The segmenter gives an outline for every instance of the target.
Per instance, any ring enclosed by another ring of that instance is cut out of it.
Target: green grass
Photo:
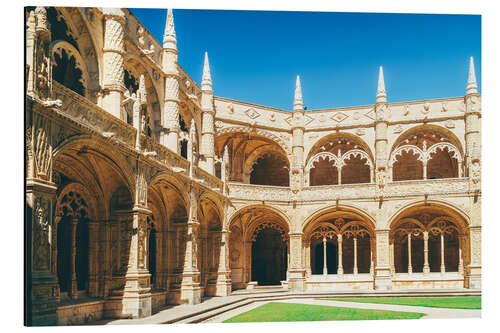
[[[467,297],[378,297],[356,298],[343,298],[329,299],[327,300],[338,301],[365,303],[390,304],[399,305],[417,306],[441,308],[464,309],[481,309],[481,296],[469,296]]]
[[[224,323],[261,322],[280,322],[303,321],[323,321],[346,320],[377,320],[400,319],[418,319],[425,315],[421,313],[378,310],[371,310],[326,306],[286,303],[270,302],[224,321]]]

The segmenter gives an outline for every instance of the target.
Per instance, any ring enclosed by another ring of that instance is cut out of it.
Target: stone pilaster
[[[227,296],[231,294],[231,283],[229,261],[229,233],[225,228],[221,232],[220,243],[220,247],[218,265],[217,276],[216,289],[215,296]]]
[[[125,285],[122,302],[122,316],[137,318],[147,317],[151,315],[152,308],[150,278],[150,274],[148,268],[149,234],[151,226],[150,216],[152,213],[147,207],[147,182],[148,166],[137,160],[136,164],[135,177],[134,206],[130,214],[132,225],[127,271],[125,275]]]
[[[118,118],[126,122],[126,115],[121,106],[122,97],[124,90],[124,75],[123,56],[125,52],[124,47],[125,27],[125,16],[122,10],[118,8],[103,8],[102,11],[104,15],[104,36],[103,59],[103,88],[102,107],[108,112]]]
[[[467,283],[469,288],[474,289],[481,289],[482,285],[482,274],[481,251],[481,226],[472,226],[469,228],[470,240],[470,263],[467,270]]]
[[[290,252],[289,250],[290,256],[288,272],[288,288],[292,291],[301,292],[305,290],[305,269],[303,265],[302,254],[302,233],[290,233]]]
[[[193,186],[190,187],[189,194],[190,199],[189,214],[187,224],[186,233],[184,234],[185,242],[185,250],[182,276],[180,300],[181,303],[196,304],[201,303],[200,274],[198,262],[199,250],[198,251],[199,243],[200,224],[197,217],[198,201],[198,190]]]
[[[466,284],[471,288],[481,288],[481,200],[480,196],[481,186],[481,119],[481,99],[478,90],[473,59],[471,56],[470,61],[468,80],[466,88],[466,94],[464,98],[465,108],[465,126],[466,158],[466,167],[468,171],[470,189],[473,194],[470,201],[471,208],[470,215],[471,225],[469,229],[470,241],[470,263],[466,271]]]
[[[165,74],[164,110],[162,116],[162,133],[160,138],[160,142],[174,152],[177,153],[179,152],[179,109],[179,84],[180,76],[178,68],[178,55],[176,33],[175,33],[173,13],[170,8],[167,14],[165,30],[163,38],[162,68]]]
[[[151,315],[152,307],[151,299],[150,276],[147,265],[148,237],[148,218],[151,213],[148,209],[142,206],[136,205],[130,213],[132,221],[132,232],[131,236],[129,258],[125,280],[125,286],[122,301],[122,317],[143,318]]]
[[[205,56],[203,72],[201,88],[202,92],[201,104],[202,110],[202,132],[201,153],[202,157],[200,161],[200,167],[209,173],[213,175],[215,174],[214,164],[215,158],[215,152],[214,141],[215,133],[214,124],[215,112],[213,100],[213,89],[207,52]]]
[[[52,182],[53,153],[55,125],[44,114],[45,108],[27,99],[26,108],[26,153],[25,157],[26,165],[26,224],[25,228],[26,270],[27,289],[26,294],[26,324],[32,326],[53,325],[57,324],[57,316],[56,312],[60,296],[60,291],[57,279],[57,271],[55,253],[56,239],[54,217],[57,186]],[[36,98],[49,98],[51,77],[41,76],[50,74],[50,72],[35,70],[38,80],[35,84]],[[36,22],[36,31],[42,30],[41,34],[48,34],[45,10],[40,6],[35,10]]]
[[[382,290],[390,290],[392,287],[391,272],[390,257],[389,248],[390,250],[389,237],[389,230],[382,230],[378,229],[380,230],[375,230],[376,242],[376,255],[375,278],[375,289]]]

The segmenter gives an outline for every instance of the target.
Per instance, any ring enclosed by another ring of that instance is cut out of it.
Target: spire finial
[[[209,63],[208,56],[207,52],[205,52],[204,63],[202,78],[201,86],[202,90],[212,90],[212,83],[210,69]]]
[[[379,75],[377,92],[376,97],[376,103],[383,103],[387,102],[386,93],[385,83],[384,81],[383,68],[384,67],[380,66],[379,71]]]
[[[471,55],[470,60],[469,69],[468,80],[466,88],[466,94],[473,94],[478,93],[478,89],[477,84],[475,72],[474,63],[473,57]]]
[[[294,100],[294,110],[303,110],[303,101],[301,87],[300,76],[298,75],[297,74],[295,91]]]
[[[173,11],[169,8],[167,12],[166,22],[165,29],[163,37],[163,48],[177,49],[177,43],[175,30],[174,23]]]

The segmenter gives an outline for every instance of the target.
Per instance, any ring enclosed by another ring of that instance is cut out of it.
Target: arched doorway
[[[286,215],[273,207],[261,205],[254,205],[243,208],[232,216],[229,226],[229,260],[232,286],[233,290],[248,287],[249,283],[260,285],[280,285],[282,281],[287,280],[287,274],[289,255],[289,226]]]
[[[287,246],[286,241],[283,240],[279,230],[271,228],[267,228],[260,231],[256,236],[252,246],[252,281],[256,281],[260,285],[279,285],[281,280],[286,280],[287,262]]]

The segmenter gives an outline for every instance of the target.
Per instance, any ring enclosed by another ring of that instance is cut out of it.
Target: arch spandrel
[[[289,144],[284,140],[278,136],[270,132],[265,130],[252,128],[248,127],[228,127],[224,128],[216,130],[216,140],[221,137],[227,134],[239,134],[237,133],[256,136],[265,138],[272,141],[282,148],[288,157],[291,153],[291,148]]]
[[[258,227],[258,224],[266,221],[266,215],[272,218],[272,220],[281,224],[288,232],[292,230],[291,225],[291,220],[289,216],[284,212],[278,208],[272,206],[266,205],[259,205],[251,204],[242,207],[234,211],[227,219],[229,223],[227,227],[228,229],[232,227],[236,222],[240,218],[244,217],[246,225],[242,226],[245,231],[244,235],[246,240],[253,233],[254,229]],[[259,217],[257,213],[262,213],[263,211],[265,215]],[[254,212],[255,214],[253,219],[249,216]]]
[[[408,219],[415,215],[424,212],[431,212],[435,214],[436,218],[445,217],[457,223],[462,230],[466,230],[470,224],[470,220],[467,214],[458,207],[448,202],[435,200],[431,200],[423,201],[419,200],[407,204],[397,210],[387,221],[387,229],[391,230],[400,225],[402,221],[410,221],[414,219]],[[420,222],[417,218],[418,223]]]
[[[62,154],[75,152],[76,156],[85,153],[92,153],[103,159],[119,177],[127,187],[130,192],[133,193],[133,189],[135,185],[135,178],[133,168],[126,160],[123,155],[106,144],[102,144],[97,140],[93,139],[88,135],[75,135],[61,142],[53,151],[53,160],[57,160]]]
[[[374,230],[376,225],[375,218],[373,217],[362,209],[351,205],[329,205],[331,206],[322,207],[317,209],[306,218],[303,221],[301,227],[301,232],[305,235],[309,234],[314,229],[317,224],[322,222],[323,219],[330,218],[341,217],[346,215],[352,217],[353,220],[359,221],[368,227],[369,229]]]
[[[156,191],[158,197],[162,199],[167,215],[169,221],[173,216],[174,210],[178,207],[184,209],[186,214],[189,212],[190,206],[190,198],[188,190],[185,184],[173,175],[166,172],[160,172],[148,181],[148,191]]]
[[[419,125],[408,129],[402,133],[390,144],[391,148],[389,156],[392,156],[393,152],[400,147],[404,145],[404,141],[409,138],[416,135],[424,133],[429,133],[431,136],[433,132],[440,134],[445,140],[447,140],[455,147],[456,147],[461,156],[464,156],[463,143],[455,133],[448,129],[440,125],[428,124],[423,125]],[[434,143],[429,145],[429,149]],[[416,145],[411,144],[412,147]]]
[[[321,147],[329,142],[334,140],[343,138],[351,140],[357,145],[362,148],[361,150],[365,151],[365,152],[369,157],[372,163],[374,160],[373,156],[374,156],[373,152],[370,146],[360,137],[354,134],[346,132],[340,132],[336,133],[329,133],[318,139],[310,146],[310,148],[305,150],[304,155],[308,157],[304,160],[306,166],[312,158],[314,156],[321,151]]]

